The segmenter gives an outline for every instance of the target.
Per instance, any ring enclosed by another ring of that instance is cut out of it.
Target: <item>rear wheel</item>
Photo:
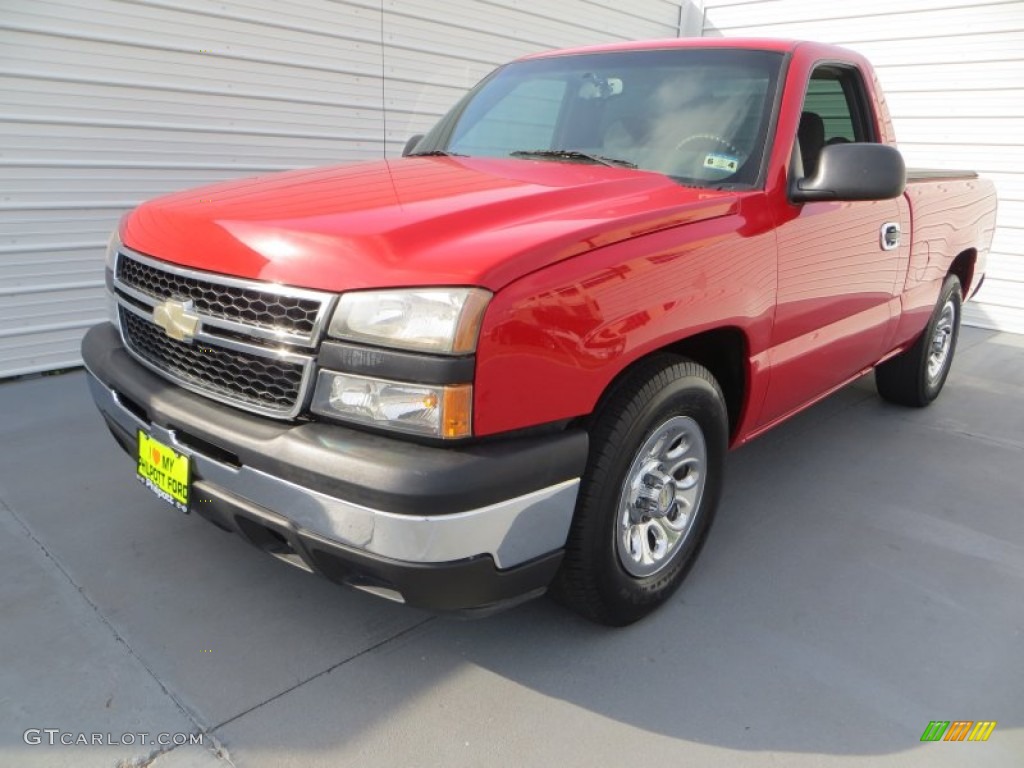
[[[638,620],[665,601],[678,588],[696,558],[705,539],[719,499],[728,433],[727,413],[721,391],[708,369],[675,356],[662,356],[643,363],[620,383],[600,410],[591,433],[591,451],[562,567],[551,590],[555,598],[592,620],[611,625],[625,625]]]
[[[879,393],[886,400],[906,406],[921,407],[929,405],[940,393],[948,376],[954,355],[959,331],[962,306],[961,285],[956,275],[950,275],[945,280],[936,306],[925,330],[914,345],[895,357],[877,366],[875,372],[876,386]]]

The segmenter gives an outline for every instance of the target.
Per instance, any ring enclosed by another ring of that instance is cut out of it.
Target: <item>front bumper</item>
[[[192,509],[223,528],[234,531],[276,557],[339,582],[428,609],[445,610],[484,609],[542,593],[558,568],[571,520],[588,447],[586,432],[573,430],[542,437],[511,439],[460,447],[431,447],[320,422],[282,423],[224,406],[171,384],[131,359],[113,325],[103,324],[90,330],[81,344],[91,392],[112,433],[124,449],[134,457],[139,428],[190,457],[193,469]]]

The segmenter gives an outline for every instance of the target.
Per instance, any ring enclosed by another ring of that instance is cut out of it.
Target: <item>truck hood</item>
[[[736,193],[686,188],[659,174],[628,169],[570,163],[488,158],[422,157],[304,170],[229,182],[169,195],[143,204],[124,220],[120,235],[127,246],[150,256],[198,269],[316,289],[334,291],[373,287],[437,285],[479,285],[495,290],[528,273],[583,252],[642,234],[726,214],[735,209]]]

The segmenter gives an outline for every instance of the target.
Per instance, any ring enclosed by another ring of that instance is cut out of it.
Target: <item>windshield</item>
[[[655,171],[697,186],[749,186],[757,184],[782,56],[775,52],[732,49],[677,50],[665,49],[559,56],[514,62],[496,71],[462,99],[417,146],[414,154],[447,153],[471,156],[510,157],[536,161],[600,163]]]

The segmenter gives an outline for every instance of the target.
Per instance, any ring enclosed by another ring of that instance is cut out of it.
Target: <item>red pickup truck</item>
[[[636,621],[677,589],[706,539],[722,487],[724,454],[873,369],[881,397],[910,406],[926,406],[943,389],[956,345],[962,303],[981,286],[995,221],[994,186],[972,173],[905,170],[879,83],[866,59],[848,50],[808,42],[686,39],[599,46],[530,56],[501,67],[475,87],[425,136],[412,138],[399,159],[289,172],[174,194],[141,205],[122,220],[106,255],[111,320],[90,330],[82,344],[92,394],[115,438],[137,463],[137,479],[176,508],[200,514],[286,562],[368,592],[430,609],[487,612],[546,592],[595,621],[618,625]]]

